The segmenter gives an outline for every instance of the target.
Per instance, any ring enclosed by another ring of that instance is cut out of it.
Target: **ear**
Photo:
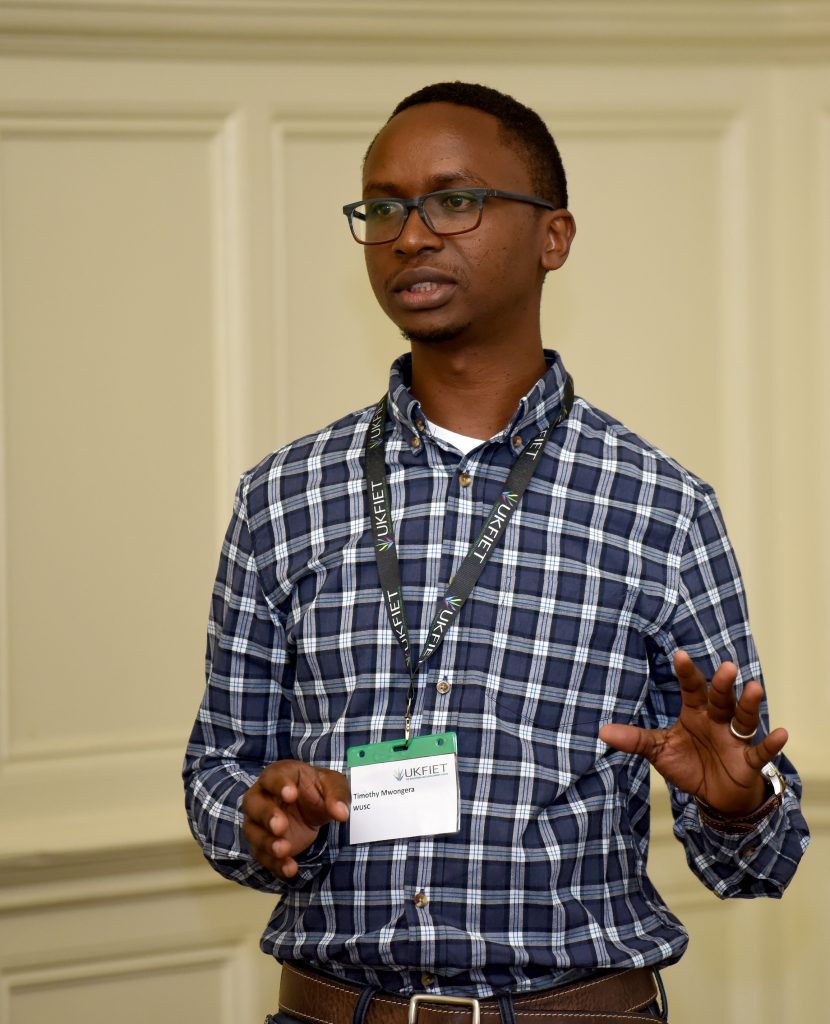
[[[557,269],[562,266],[567,259],[576,230],[575,220],[570,212],[565,209],[560,209],[550,212],[545,219],[545,233],[544,246],[541,258],[542,267],[546,272]]]

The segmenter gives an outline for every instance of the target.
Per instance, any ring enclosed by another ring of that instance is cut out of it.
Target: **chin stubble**
[[[401,329],[401,334],[408,342],[435,343],[447,342],[454,340],[464,333],[464,332],[470,325],[466,324],[449,328],[438,328],[431,330],[411,330]]]

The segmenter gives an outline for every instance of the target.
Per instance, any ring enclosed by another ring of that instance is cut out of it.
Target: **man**
[[[544,277],[565,263],[575,232],[558,150],[539,117],[511,98],[484,87],[445,82],[404,99],[373,141],[364,163],[363,201],[345,208],[379,304],[411,343],[411,353],[393,364],[388,399],[281,449],[242,477],[220,565],[209,629],[207,690],[190,743],[185,771],[191,827],[212,864],[228,878],[281,895],[261,945],[284,963],[279,1020],[403,1022],[412,995],[420,1021],[467,1024],[476,1008],[491,1022],[633,1020],[662,1014],[651,969],[677,961],[688,939],[646,877],[650,761],[670,784],[676,828],[692,870],[721,897],[781,896],[807,843],[798,778],[781,752],[788,734],[770,731],[739,575],[711,488],[574,393],[560,357],[543,349],[538,314]],[[414,753],[447,741],[455,757],[423,756],[417,771],[451,772],[441,797],[416,806],[418,787],[363,788],[351,807],[347,761],[354,789],[375,760],[401,780]]]

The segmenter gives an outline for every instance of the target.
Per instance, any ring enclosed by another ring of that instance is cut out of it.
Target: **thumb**
[[[617,724],[612,724],[603,725],[599,731],[599,737],[608,745],[623,752],[637,754],[653,762],[657,749],[657,731],[645,729],[629,725]]]

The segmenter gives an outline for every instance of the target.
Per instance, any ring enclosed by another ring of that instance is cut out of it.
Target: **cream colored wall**
[[[127,1021],[179,1022],[187,1010],[205,1024],[258,1019],[272,1004],[275,969],[255,948],[272,900],[220,881],[202,862],[186,831],[177,771],[200,693],[204,621],[219,546],[238,473],[276,445],[376,398],[401,341],[376,308],[338,208],[358,194],[360,156],[394,100],[427,81],[460,76],[510,90],[544,114],[563,148],[579,230],[571,261],[547,285],[543,322],[548,343],[561,349],[582,393],[666,448],[718,488],[746,577],[776,723],[790,727],[792,756],[804,773],[814,844],[783,903],[721,904],[687,872],[660,794],[655,812],[653,870],[661,890],[692,931],[691,951],[668,976],[674,1022],[816,1019],[820,1006],[830,795],[823,729],[830,718],[819,644],[828,622],[828,445],[830,210],[830,3],[781,3],[487,2],[391,4],[335,0],[189,4],[0,2],[0,367],[3,530],[0,545],[0,1021],[104,1021],[117,1004]]]

